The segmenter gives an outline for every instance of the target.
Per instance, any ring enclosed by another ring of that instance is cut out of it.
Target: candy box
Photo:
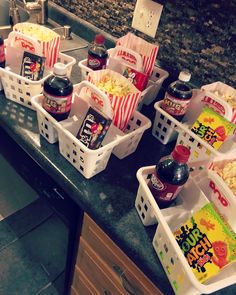
[[[232,135],[236,127],[236,125],[230,122],[219,114],[210,108],[206,106],[202,110],[201,114],[200,114],[195,122],[192,127],[191,130],[192,131],[202,139],[212,146],[217,150],[218,150],[224,141],[231,135]]]
[[[224,268],[232,262],[236,261],[236,235],[228,224],[221,217],[212,203],[208,203],[203,207],[194,213],[191,218],[181,225],[178,229],[174,231],[174,236],[195,276],[202,284],[212,277],[216,275]]]

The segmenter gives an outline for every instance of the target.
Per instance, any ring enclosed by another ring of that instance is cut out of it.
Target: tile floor
[[[63,284],[68,231],[64,224],[51,209],[46,201],[38,197],[36,193],[14,170],[0,154],[0,295],[63,295]]]

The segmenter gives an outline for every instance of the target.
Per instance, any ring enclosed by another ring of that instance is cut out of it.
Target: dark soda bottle
[[[169,206],[175,199],[183,186],[189,178],[189,169],[187,164],[190,154],[190,150],[186,147],[182,145],[177,145],[170,155],[166,157],[161,158],[156,166],[155,171],[151,176],[148,185],[156,201],[160,208],[165,208]]]
[[[4,41],[2,37],[0,35],[0,66],[1,68],[5,68],[5,54],[4,45]]]
[[[98,70],[105,69],[106,67],[107,60],[108,56],[107,49],[104,44],[105,43],[105,39],[103,35],[98,35],[100,34],[96,35],[94,40],[89,47],[88,54],[87,62],[87,66],[93,70]]]
[[[179,121],[181,121],[185,114],[188,108],[190,101],[192,97],[192,89],[190,85],[187,83],[191,80],[191,75],[189,71],[185,70],[184,70],[180,72],[180,73],[177,81],[174,82],[169,85],[165,94],[165,98],[161,104],[161,108],[163,109],[169,114]]]
[[[5,68],[5,54],[4,45],[4,41],[1,35],[0,38],[0,66],[1,68]],[[0,93],[3,93],[4,89],[3,91],[3,87],[0,79]]]
[[[43,92],[44,96],[43,105],[44,109],[53,117],[58,121],[66,119],[69,115],[71,108],[73,88],[73,85],[67,76],[67,70],[66,66],[62,63],[56,63],[53,70],[53,74],[46,79],[43,86]]]

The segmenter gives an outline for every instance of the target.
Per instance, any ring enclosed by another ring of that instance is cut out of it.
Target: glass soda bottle
[[[44,97],[43,104],[43,108],[53,117],[58,121],[66,119],[69,115],[71,108],[73,88],[73,85],[67,76],[67,69],[64,63],[55,63],[53,70],[53,74],[46,79],[43,86],[43,93]]]
[[[89,47],[88,54],[87,62],[87,66],[93,70],[98,70],[105,69],[106,67],[107,60],[108,56],[107,49],[104,44],[105,43],[105,39],[103,35],[98,34],[98,35],[95,36],[94,42],[91,43]]]
[[[192,89],[190,85],[188,83],[191,78],[191,74],[188,70],[184,70],[180,72],[180,73],[177,81],[172,82],[168,87],[163,101],[161,104],[161,108],[163,109],[169,114],[179,121],[181,121],[185,114],[188,108],[190,101],[192,97]]]
[[[188,179],[189,177],[189,169],[187,164],[190,154],[190,150],[186,147],[182,145],[177,145],[170,155],[162,158],[160,160],[156,166],[155,171],[152,175],[148,183],[148,186],[160,208],[165,208],[169,206],[176,198],[181,189]]]

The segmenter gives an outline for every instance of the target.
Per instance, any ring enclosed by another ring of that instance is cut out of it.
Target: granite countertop
[[[138,187],[138,181],[136,177],[136,173],[139,168],[145,166],[153,165],[158,161],[161,156],[169,154],[175,144],[165,146],[159,143],[151,134],[151,128],[145,133],[136,151],[125,159],[121,160],[112,155],[105,170],[88,180],[86,179],[59,153],[58,144],[50,144],[38,134],[37,116],[35,112],[11,101],[6,99],[4,95],[0,95],[0,125],[15,142],[19,146],[58,183],[80,208],[89,214],[97,223],[157,286],[163,293],[169,295],[174,294],[166,275],[152,246],[152,240],[157,226],[144,227],[135,209],[134,204]],[[81,50],[73,51],[70,55],[75,57],[78,62],[86,56],[87,50],[83,49]],[[148,116],[153,122],[155,111],[152,104],[148,107],[144,106],[142,112]],[[78,83],[81,78],[79,69],[76,64],[73,69],[72,78],[72,83]],[[236,294],[236,288],[231,287],[224,290],[224,294]],[[214,294],[221,294],[220,291]]]

